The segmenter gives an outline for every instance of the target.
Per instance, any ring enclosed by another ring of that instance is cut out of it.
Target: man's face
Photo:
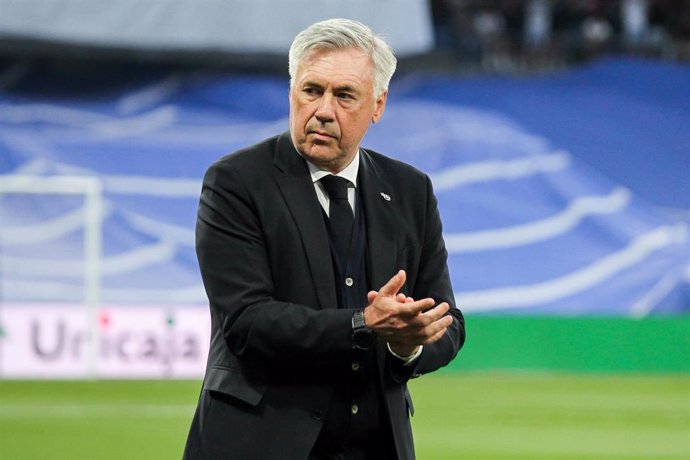
[[[376,100],[373,91],[373,64],[370,57],[353,47],[339,50],[314,49],[303,59],[298,68],[290,90],[290,130],[293,143],[304,157],[319,167],[336,173],[344,168],[352,161],[371,122],[378,121],[384,111],[387,93],[385,90]]]

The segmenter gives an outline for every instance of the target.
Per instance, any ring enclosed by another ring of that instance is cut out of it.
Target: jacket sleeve
[[[454,320],[441,339],[429,345],[425,345],[421,356],[413,363],[407,366],[402,366],[402,361],[389,355],[390,368],[396,380],[404,380],[434,371],[446,365],[456,357],[465,340],[465,321],[460,309],[456,306],[447,264],[448,255],[442,233],[442,226],[436,198],[433,192],[431,181],[426,176],[426,196],[425,221],[419,266],[416,272],[416,278],[409,284],[412,288],[412,298],[419,299],[429,297],[434,299],[437,304],[446,301],[450,307],[448,314],[452,316]]]
[[[205,289],[211,305],[212,319],[216,323],[213,334],[221,333],[228,346],[236,356],[281,362],[305,362],[316,365],[349,359],[352,349],[351,324],[352,310],[331,308],[325,309],[277,300],[264,231],[261,224],[254,194],[257,184],[253,184],[254,190],[245,183],[246,175],[222,160],[210,167],[205,176],[200,199],[196,229],[196,250]]]

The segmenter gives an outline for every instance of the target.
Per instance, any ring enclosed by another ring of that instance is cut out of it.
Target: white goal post
[[[102,245],[103,185],[99,178],[83,176],[46,176],[24,175],[0,175],[0,198],[4,195],[12,194],[53,195],[82,195],[84,200],[84,303],[91,313],[90,330],[92,339],[89,354],[89,369],[92,376],[96,375],[98,352],[98,338],[97,317],[101,300],[101,267]],[[0,223],[0,234],[2,225]]]

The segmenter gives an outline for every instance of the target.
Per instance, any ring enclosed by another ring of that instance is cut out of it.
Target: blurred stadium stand
[[[690,2],[682,0],[431,0],[436,35],[437,51],[450,53],[459,64],[478,70],[497,72],[529,72],[558,69],[604,55],[631,54],[681,61],[690,60]]]
[[[687,61],[690,57],[690,2],[679,0],[352,0],[344,4],[335,0],[253,0],[165,0],[0,0],[0,55],[6,58],[79,58],[91,60],[161,62],[259,70],[283,70],[290,41],[298,31],[316,20],[340,16],[361,20],[387,37],[406,68],[443,71],[520,73],[556,70],[604,55],[634,54],[674,61]]]
[[[3,53],[11,56],[64,57],[110,60],[114,59],[200,64],[235,68],[240,67],[263,70],[283,69],[287,62],[287,51],[294,36],[311,23],[332,17],[346,16],[364,22],[387,37],[400,56],[428,53],[434,46],[433,26],[426,0],[350,0],[346,3],[332,0],[291,0],[287,1],[265,0],[36,0],[0,0],[0,43]]]

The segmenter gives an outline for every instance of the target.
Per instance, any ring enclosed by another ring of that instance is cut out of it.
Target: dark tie
[[[345,263],[349,249],[352,233],[354,221],[352,209],[348,200],[348,182],[345,178],[329,175],[320,179],[330,199],[329,212],[329,230],[336,246],[341,261]]]

